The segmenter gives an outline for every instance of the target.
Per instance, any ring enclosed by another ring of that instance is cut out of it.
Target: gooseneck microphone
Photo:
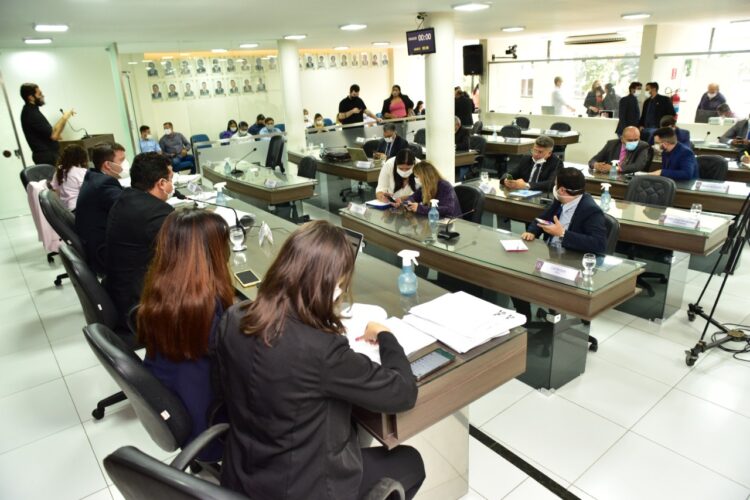
[[[235,222],[237,227],[241,228],[243,235],[246,235],[246,228],[242,224],[239,216],[237,211],[233,207],[226,205],[221,205],[208,201],[197,200],[193,198],[183,195],[179,190],[175,189],[174,194],[175,198],[182,200],[186,200],[193,201],[196,207],[198,206],[198,203],[203,203],[211,205],[216,207],[220,207],[230,209],[233,213],[235,217]],[[255,223],[254,218],[250,216],[253,221],[251,224],[251,226]]]
[[[91,137],[90,135],[84,127],[79,128],[81,129],[77,129],[71,124],[69,118],[68,123],[70,126],[71,130],[75,132],[79,132],[83,131],[85,135],[81,138],[85,139]],[[66,114],[65,113],[64,111],[61,107],[59,110],[62,115]]]
[[[238,169],[237,166],[238,164],[249,156],[256,151],[257,151],[257,147],[254,147],[253,149],[238,160],[235,162],[234,169],[229,173],[233,175],[244,174],[244,171]]]
[[[704,146],[707,145],[707,141],[709,136],[711,133],[711,131],[707,131],[705,137],[703,139],[703,144]]]

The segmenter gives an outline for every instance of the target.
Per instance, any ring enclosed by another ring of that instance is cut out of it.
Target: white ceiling
[[[22,48],[22,37],[40,36],[33,31],[33,23],[65,23],[70,25],[70,32],[53,34],[54,46],[94,46],[117,42],[121,53],[135,52],[203,50],[220,47],[231,49],[244,42],[261,42],[260,48],[275,48],[275,41],[288,33],[304,33],[309,37],[299,45],[308,48],[329,48],[340,45],[367,47],[374,41],[386,40],[396,44],[404,44],[404,31],[416,28],[416,12],[452,12],[451,6],[465,0],[230,0],[226,2],[211,2],[204,0],[33,0],[0,0],[0,48]],[[590,33],[622,29],[636,25],[687,22],[719,24],[734,20],[750,18],[750,0],[632,0],[626,3],[607,0],[532,0],[526,1],[494,0],[490,9],[474,13],[455,12],[456,36],[461,39],[495,38],[501,35],[500,27],[523,24],[527,29],[524,35],[585,32]],[[619,18],[622,13],[647,11],[653,16],[645,21],[625,21]],[[366,23],[369,28],[358,32],[345,32],[338,29],[339,24]]]

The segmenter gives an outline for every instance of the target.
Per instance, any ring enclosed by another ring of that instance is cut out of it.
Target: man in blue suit
[[[674,130],[677,141],[692,150],[693,149],[693,145],[690,139],[690,134],[689,130],[678,128],[676,124],[676,120],[674,116],[667,115],[661,118],[660,124],[660,128],[664,128],[668,127]],[[652,136],[649,141],[650,146],[654,144],[654,136]]]
[[[660,175],[671,178],[676,181],[697,179],[698,175],[698,169],[696,157],[690,149],[684,145],[678,142],[675,132],[672,128],[667,127],[658,129],[654,133],[654,147],[662,151],[662,169],[650,172],[651,175]]]
[[[640,111],[637,96],[642,90],[642,84],[636,81],[629,84],[629,94],[621,99],[619,103],[618,115],[619,119],[616,131],[617,135],[621,136],[625,128],[629,126],[639,127]]]
[[[604,214],[592,197],[585,192],[585,178],[582,172],[572,166],[559,170],[553,192],[555,200],[539,217],[548,223],[531,222],[522,236],[523,240],[530,241],[542,235],[544,240],[553,245],[560,245],[564,248],[581,252],[602,254],[606,253],[607,233]]]

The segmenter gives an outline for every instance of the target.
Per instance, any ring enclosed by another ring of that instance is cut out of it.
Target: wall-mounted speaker
[[[467,45],[463,47],[463,71],[464,75],[482,75],[483,71],[483,47],[480,43],[476,45]]]

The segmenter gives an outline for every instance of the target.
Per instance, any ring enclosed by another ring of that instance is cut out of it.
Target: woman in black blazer
[[[401,481],[409,499],[414,496],[424,479],[424,466],[418,452],[411,447],[399,446],[389,451],[382,447],[360,449],[356,429],[351,420],[351,407],[355,405],[377,412],[396,413],[411,409],[416,402],[417,386],[404,352],[393,335],[383,326],[371,322],[363,334],[364,340],[380,344],[381,365],[350,349],[337,309],[340,297],[349,291],[355,256],[343,230],[324,221],[315,221],[301,227],[287,239],[259,287],[256,300],[235,305],[228,310],[221,323],[215,352],[217,373],[231,426],[226,442],[221,483],[256,499],[359,499],[384,476]]]
[[[388,98],[384,100],[381,114],[383,119],[396,119],[414,115],[414,104],[408,96],[401,93],[401,89],[399,85],[393,85],[391,94]]]

